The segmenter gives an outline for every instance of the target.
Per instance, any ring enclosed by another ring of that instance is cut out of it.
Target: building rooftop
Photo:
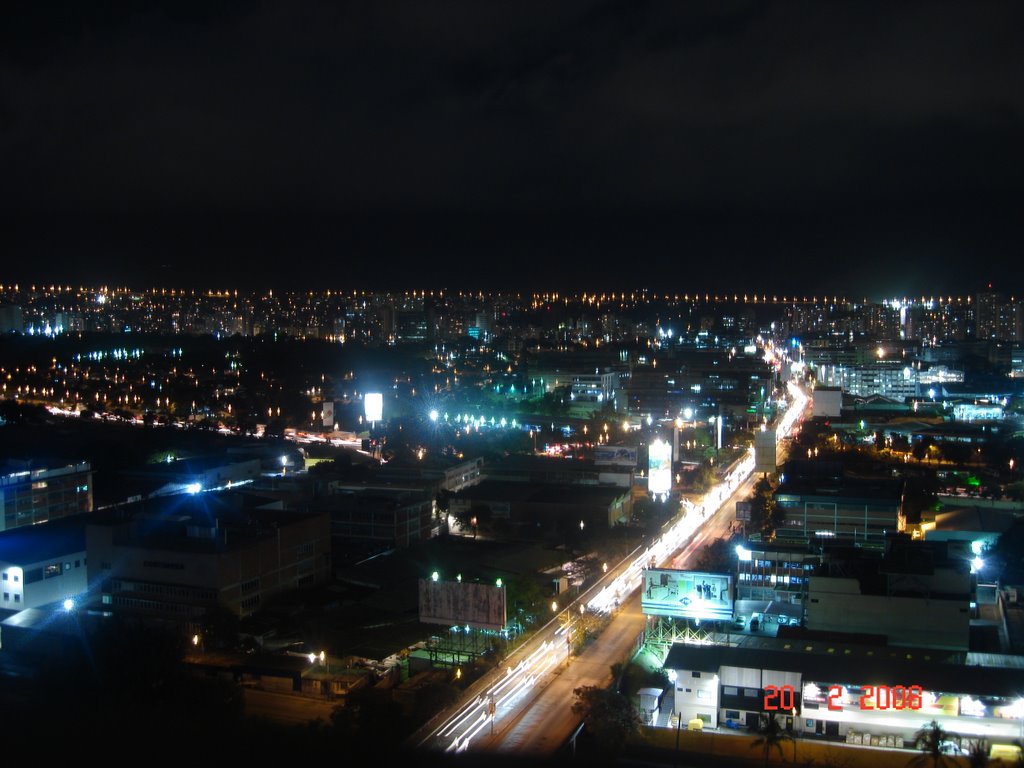
[[[485,480],[478,484],[455,494],[455,498],[486,501],[501,501],[545,504],[585,504],[605,506],[609,505],[628,491],[624,488],[588,485],[547,483],[539,484]]]
[[[758,637],[743,637],[737,646],[684,644],[679,642],[672,646],[663,666],[667,668],[715,672],[724,666],[731,666],[799,672],[809,681],[841,684],[860,680],[897,685],[915,684],[934,691],[985,696],[1019,697],[1024,687],[1024,669],[1019,665],[1003,666],[1005,657],[998,655],[845,644],[841,642]]]
[[[1016,518],[1013,510],[984,507],[973,506],[969,507],[950,507],[935,514],[935,530],[951,531],[992,532],[1003,533],[1012,527]]]
[[[0,532],[0,561],[22,565],[60,558],[70,553],[81,552],[86,548],[85,525],[92,520],[92,514],[79,514],[36,525],[23,526]]]
[[[196,551],[221,551],[241,546],[261,537],[273,535],[279,527],[318,516],[318,514],[259,508],[261,497],[233,491],[219,491],[152,498],[92,514],[89,522],[96,525],[120,527],[119,541],[175,550]]]

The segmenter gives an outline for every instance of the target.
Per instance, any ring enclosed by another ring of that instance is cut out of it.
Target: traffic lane
[[[671,558],[670,565],[674,568],[683,568],[699,551],[701,547],[717,539],[729,536],[731,528],[735,521],[735,509],[736,501],[745,500],[751,495],[755,479],[751,477],[739,484],[733,494],[729,496],[717,511],[707,519],[701,527],[696,531],[688,543]]]
[[[580,718],[572,712],[575,688],[586,686],[606,686],[611,683],[611,665],[622,662],[643,628],[645,621],[640,609],[639,593],[635,592],[623,605],[603,633],[566,667],[563,660],[550,683],[541,690],[532,701],[523,704],[515,718],[508,723],[497,722],[494,736],[480,743],[480,748],[519,754],[527,753],[538,756],[551,756],[564,745],[580,722]]]

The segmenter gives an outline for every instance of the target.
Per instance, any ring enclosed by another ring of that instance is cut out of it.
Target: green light
[[[503,582],[501,578],[499,576],[496,581],[496,586],[500,588],[503,586]]]

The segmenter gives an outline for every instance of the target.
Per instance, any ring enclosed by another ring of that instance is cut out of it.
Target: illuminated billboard
[[[466,626],[497,631],[503,629],[506,623],[505,588],[487,584],[453,581],[438,581],[419,579],[419,622],[452,626]]]
[[[671,445],[660,440],[656,440],[649,445],[649,468],[648,491],[652,494],[668,494],[671,490],[671,462],[672,452]]]
[[[641,599],[642,612],[647,615],[714,620],[731,619],[733,614],[732,575],[697,571],[662,569],[644,569],[643,574]]]
[[[332,428],[335,422],[334,417],[334,401],[324,401],[322,404],[322,422],[324,427],[328,428]]]
[[[370,422],[382,421],[383,399],[382,393],[366,393],[364,397],[364,407],[365,419]]]
[[[632,467],[636,467],[638,462],[637,450],[635,447],[619,446],[600,445],[594,447],[594,461],[595,465],[615,465]]]

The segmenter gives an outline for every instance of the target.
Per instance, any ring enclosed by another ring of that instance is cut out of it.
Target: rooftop
[[[70,553],[81,552],[86,549],[85,534],[85,525],[92,520],[92,514],[80,514],[40,524],[20,527],[0,532],[0,561],[22,565],[60,558]]]

